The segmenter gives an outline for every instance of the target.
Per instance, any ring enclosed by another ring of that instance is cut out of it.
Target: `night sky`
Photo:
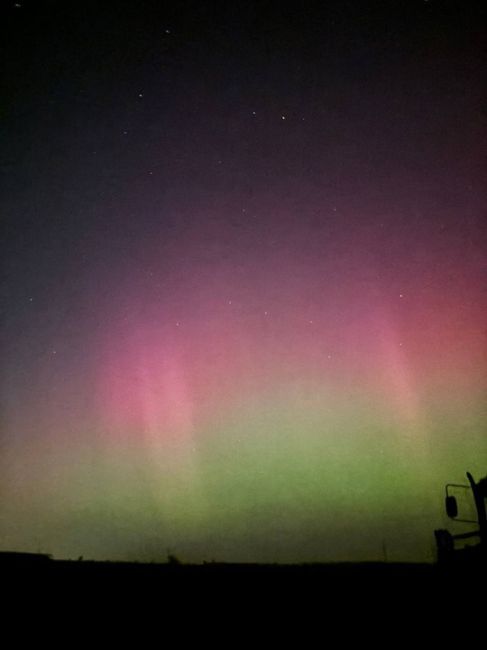
[[[443,513],[444,482],[463,482],[467,469],[479,479],[487,470],[486,409],[486,187],[485,20],[478,2],[433,0],[278,3],[245,1],[217,2],[2,0],[0,22],[2,81],[0,108],[1,224],[1,317],[0,550],[41,551],[63,558],[157,561],[172,553],[185,562],[231,561],[287,562],[433,559],[433,529],[448,526]]]

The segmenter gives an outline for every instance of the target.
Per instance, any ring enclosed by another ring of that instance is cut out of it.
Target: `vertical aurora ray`
[[[146,328],[136,328],[134,332],[130,332],[114,345],[114,349],[107,351],[106,358],[99,369],[100,403],[102,414],[108,428],[118,428],[139,431],[148,445],[169,441],[174,441],[183,446],[191,445],[193,424],[192,419],[192,402],[185,379],[185,370],[176,348],[177,343],[162,332],[157,334]]]

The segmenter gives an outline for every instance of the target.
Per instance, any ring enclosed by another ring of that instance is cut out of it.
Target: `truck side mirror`
[[[445,500],[446,511],[448,516],[453,519],[457,517],[458,513],[458,508],[456,498],[453,496],[447,496]]]

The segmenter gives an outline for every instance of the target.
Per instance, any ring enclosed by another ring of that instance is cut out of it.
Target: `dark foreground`
[[[450,625],[459,630],[476,628],[485,610],[485,563],[462,562],[445,566],[435,564],[357,563],[282,565],[208,563],[197,565],[171,563],[157,564],[54,560],[48,556],[0,553],[0,569],[4,594],[8,595],[9,614],[3,620],[15,615],[36,630],[39,620],[50,629],[58,621],[69,621],[73,630],[80,631],[96,623],[123,637],[124,630],[130,626],[138,631],[171,627],[185,634],[198,634],[204,627],[212,633],[229,625],[238,638],[249,628],[263,625],[285,637],[289,626],[302,630],[317,628],[326,636],[331,628],[357,639],[368,629],[368,634],[385,633],[384,622],[395,628],[394,637],[397,644],[405,630],[426,624],[436,633],[448,631]]]

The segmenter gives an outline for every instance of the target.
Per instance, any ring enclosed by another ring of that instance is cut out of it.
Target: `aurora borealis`
[[[44,551],[59,557],[153,561],[174,554],[186,562],[223,561],[289,562],[433,559],[433,528],[444,527],[443,486],[448,481],[462,483],[467,469],[480,479],[487,466],[485,297],[486,227],[483,22],[476,2],[328,2],[290,8],[275,3],[53,2],[40,0],[2,6],[2,37],[6,77],[2,115],[2,310],[0,550]]]

